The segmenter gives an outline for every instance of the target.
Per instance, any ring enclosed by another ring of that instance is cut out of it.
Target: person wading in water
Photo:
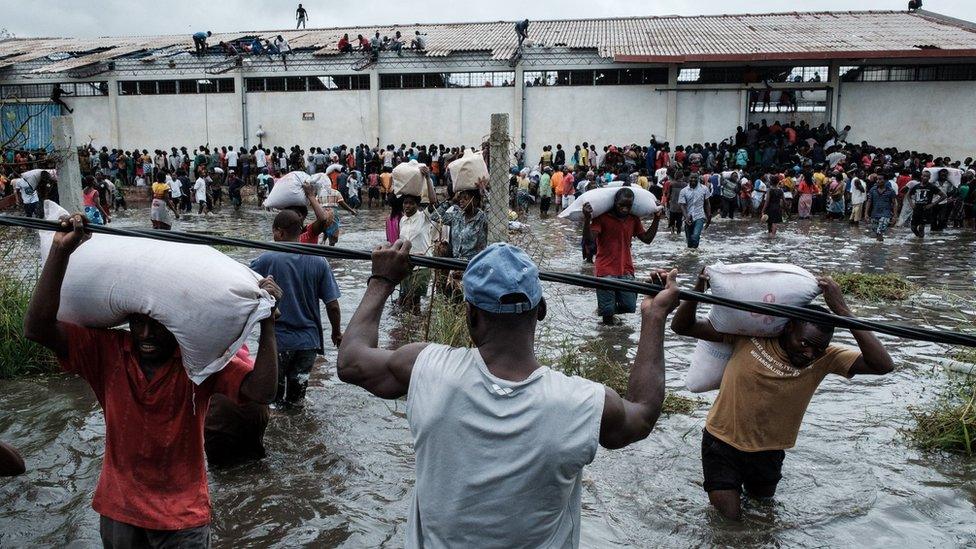
[[[338,377],[387,400],[407,396],[407,417],[415,444],[417,477],[406,534],[406,547],[479,546],[577,547],[580,542],[581,469],[592,461],[599,445],[615,450],[648,437],[660,413],[665,393],[663,342],[664,321],[678,303],[677,271],[655,273],[654,280],[667,286],[655,298],[646,297],[641,306],[642,324],[636,357],[631,368],[626,399],[601,384],[566,375],[539,364],[535,355],[536,324],[547,315],[537,267],[519,247],[494,243],[471,260],[463,277],[468,329],[475,348],[457,348],[427,343],[413,343],[391,351],[378,346],[378,327],[384,305],[399,283],[410,274],[409,241],[376,247],[368,287],[339,348]]]

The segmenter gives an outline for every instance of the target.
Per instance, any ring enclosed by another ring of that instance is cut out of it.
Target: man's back
[[[321,318],[319,302],[328,303],[340,297],[339,289],[328,263],[322,258],[305,255],[276,252],[266,252],[251,262],[251,268],[263,276],[273,276],[285,292],[278,305],[281,315],[275,326],[279,351],[303,349],[316,349],[321,352],[323,345]]]
[[[430,345],[419,355],[414,365],[407,397],[407,414],[417,457],[417,480],[408,526],[406,546],[509,547],[542,547],[579,545],[581,468],[592,461],[598,445],[605,393],[603,386],[580,378],[571,378],[543,366],[519,383],[492,376],[477,349],[454,349],[440,345]]]

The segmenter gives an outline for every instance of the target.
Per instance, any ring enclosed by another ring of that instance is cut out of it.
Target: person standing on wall
[[[296,30],[299,28],[306,28],[306,22],[308,18],[307,13],[300,2],[296,11],[296,17],[297,21]]]
[[[62,89],[60,84],[55,84],[50,97],[51,101],[56,104],[60,107],[68,111],[68,113],[73,113],[73,110],[60,98],[63,96],[69,96],[75,94],[72,92],[68,92]]]

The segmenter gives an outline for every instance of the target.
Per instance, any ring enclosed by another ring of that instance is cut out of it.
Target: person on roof
[[[415,37],[412,39],[410,47],[413,49],[419,50],[421,51],[426,50],[426,39],[423,37],[427,36],[426,33],[422,33],[418,30],[419,31],[415,31]]]
[[[200,54],[204,53],[208,46],[206,42],[208,37],[213,36],[211,31],[202,32],[204,31],[200,31],[193,34],[192,36],[195,48],[195,53]]]
[[[518,38],[518,48],[521,49],[523,42],[528,38],[528,34],[529,20],[527,19],[523,19],[525,20],[515,23],[515,30],[517,34]]]
[[[308,17],[307,12],[300,3],[296,11],[296,17],[297,21],[296,30],[299,28],[306,28],[306,22]]]
[[[341,52],[348,53],[352,51],[352,46],[350,42],[348,33],[343,35],[343,37],[339,40],[337,48]]]

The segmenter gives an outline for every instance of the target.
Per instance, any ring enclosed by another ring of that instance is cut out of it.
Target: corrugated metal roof
[[[529,35],[533,47],[561,46],[596,50],[599,56],[634,62],[668,62],[809,59],[876,57],[927,57],[976,56],[976,28],[973,24],[926,12],[865,11],[859,12],[818,12],[681,17],[676,16],[578,20],[531,21]],[[270,39],[281,33],[294,48],[313,49],[316,55],[337,55],[336,45],[342,34],[371,36],[378,30],[384,36],[400,30],[408,43],[416,29],[426,34],[427,56],[438,57],[457,52],[489,52],[493,59],[508,59],[515,53],[516,39],[512,21],[468,23],[409,25],[275,31],[255,31],[215,34],[209,41],[210,45],[251,35]],[[77,56],[35,69],[38,73],[55,73],[144,51],[167,50],[167,54],[194,49],[189,36],[153,36],[149,37],[113,37],[94,39],[16,39],[0,42],[0,68],[59,52],[75,52]]]

